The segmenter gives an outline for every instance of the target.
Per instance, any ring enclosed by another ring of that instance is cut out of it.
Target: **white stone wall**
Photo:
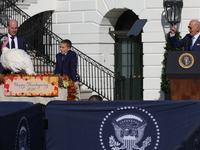
[[[23,5],[24,2],[25,4],[29,3],[30,4],[29,6],[24,8],[22,7],[21,9],[25,12],[30,16],[33,16],[42,12],[48,11],[55,10],[56,2],[56,0],[26,0],[22,3],[19,3]],[[18,7],[20,7],[19,5]]]
[[[143,30],[142,38],[143,46],[143,54],[144,52],[143,59],[143,66],[144,64],[143,71],[143,77],[144,75],[143,86],[144,90],[143,95],[143,99],[146,100],[163,100],[165,96],[161,93],[160,88],[161,77],[162,69],[162,65],[164,48],[163,48],[165,44],[165,35],[163,31],[163,25],[162,27],[163,21],[162,19],[163,15],[163,1],[159,0],[147,0],[145,8],[146,8],[139,16],[139,18],[144,18],[148,19],[148,21],[144,27]]]
[[[113,61],[114,63],[114,41],[108,33],[109,31],[109,27],[112,27],[110,21],[103,16],[108,12],[108,8],[106,7],[106,3],[100,0],[96,1],[96,0],[69,1],[58,0],[56,4],[56,9],[53,15],[53,31],[59,36],[64,39],[70,39],[75,47],[88,55],[110,69],[114,71]]]
[[[130,9],[141,19],[148,19],[148,21],[144,27],[142,35],[143,49],[143,65],[144,63],[143,72],[144,77],[143,84],[144,91],[143,96],[144,100],[163,100],[164,97],[160,89],[163,56],[165,43],[165,36],[169,31],[170,25],[165,21],[163,4],[163,0],[54,0],[48,1],[48,5],[40,5],[38,4],[48,0],[39,0],[37,6],[38,8],[33,10],[33,4],[29,7],[31,15],[50,9],[54,10],[53,17],[53,32],[64,39],[66,38],[71,40],[76,48],[80,50],[110,69],[114,71],[114,41],[109,34],[109,27],[112,30],[119,16],[128,9]],[[182,21],[177,27],[183,37],[188,31],[187,26],[191,19],[200,19],[200,0],[191,0],[193,1],[183,0]]]

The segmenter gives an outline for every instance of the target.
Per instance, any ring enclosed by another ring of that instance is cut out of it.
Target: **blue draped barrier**
[[[195,140],[199,143],[197,132],[193,130],[199,129],[198,125],[200,120],[200,101],[194,101],[103,101],[99,102],[91,101],[83,102],[71,101],[53,101],[47,104],[45,111],[45,117],[48,121],[48,128],[45,132],[46,150],[125,150],[161,150],[186,149],[186,145],[191,147],[187,150],[193,150],[192,146],[195,145]]]
[[[0,149],[3,150],[42,150],[43,130],[43,123],[42,118],[43,120],[42,105],[40,104],[35,104],[23,102],[11,102],[3,103],[4,102],[0,103],[0,108],[2,109],[0,112]]]
[[[33,105],[33,103],[31,102],[0,102],[0,116],[13,111],[18,110],[27,106]]]

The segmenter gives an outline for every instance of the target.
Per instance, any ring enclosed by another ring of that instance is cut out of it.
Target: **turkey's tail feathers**
[[[25,70],[26,74],[31,75],[36,75],[36,74],[33,69],[32,67],[29,67],[25,68]]]

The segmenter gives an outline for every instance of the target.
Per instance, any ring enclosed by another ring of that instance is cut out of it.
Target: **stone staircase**
[[[7,33],[7,30],[6,32],[7,28],[6,30],[4,26],[0,24],[0,34],[3,35]]]
[[[93,91],[92,90],[87,88],[86,86],[82,85],[80,87],[80,99],[83,101],[87,101],[89,98],[93,93]]]

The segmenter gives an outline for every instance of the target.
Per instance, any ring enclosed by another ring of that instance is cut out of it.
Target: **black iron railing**
[[[86,55],[80,51],[73,47],[72,46],[72,50],[75,51],[78,57],[78,66],[77,68],[79,81],[83,83],[89,88],[93,90],[103,97],[108,99],[111,100],[120,100],[125,98],[125,91],[124,93],[125,87],[125,77],[121,76],[119,73],[115,73],[99,63]],[[115,88],[115,92],[114,90]]]
[[[8,19],[14,19],[18,21],[19,28],[18,31],[18,35],[26,39],[27,45],[27,51],[29,55],[31,55],[34,64],[34,68],[36,73],[53,73],[55,68],[55,56],[59,51],[59,45],[62,39],[55,34],[38,21],[34,19],[29,16],[15,5],[14,1],[8,0],[3,0],[0,4],[0,21],[6,28]],[[77,78],[78,76],[79,81],[100,95],[104,98],[110,100],[123,100],[125,96],[124,95],[124,89],[125,77],[121,76],[119,73],[115,73],[94,60],[83,53],[74,47],[71,49],[76,52],[78,57]]]

